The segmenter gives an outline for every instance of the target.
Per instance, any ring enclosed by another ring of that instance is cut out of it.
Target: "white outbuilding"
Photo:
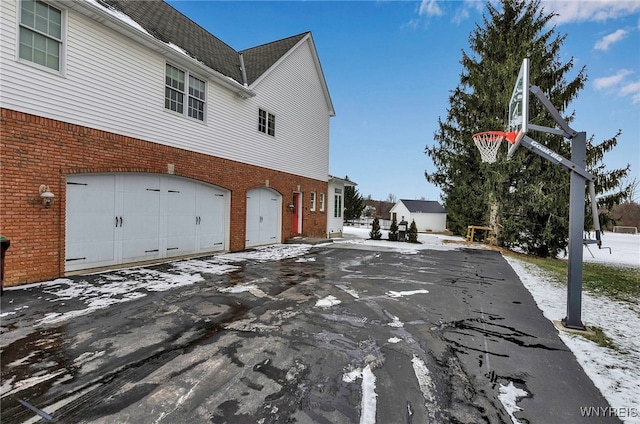
[[[414,220],[419,232],[441,232],[446,230],[447,215],[444,207],[438,201],[412,200],[401,199],[390,209],[390,219],[393,220],[394,215],[398,223],[405,219],[409,224]]]

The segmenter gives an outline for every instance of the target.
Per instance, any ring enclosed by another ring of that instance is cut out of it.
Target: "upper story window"
[[[27,0],[21,2],[20,18],[19,51],[19,58],[41,65],[60,72],[60,60],[62,48],[62,11],[51,6],[41,1]]]
[[[258,130],[271,136],[275,136],[275,115],[272,114],[262,109],[259,109],[259,119]]]
[[[165,90],[165,108],[181,114],[185,114],[185,98],[187,98],[187,103],[186,112],[188,116],[204,122],[206,95],[206,82],[174,66],[166,63]]]
[[[310,209],[311,211],[315,211],[316,209],[316,192],[314,191],[310,193]]]

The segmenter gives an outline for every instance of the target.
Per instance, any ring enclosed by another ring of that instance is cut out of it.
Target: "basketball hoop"
[[[488,163],[495,163],[500,145],[503,139],[506,137],[510,144],[514,142],[516,133],[514,132],[507,133],[499,131],[489,131],[485,132],[477,133],[472,136],[475,144],[478,148],[480,152],[482,161]]]

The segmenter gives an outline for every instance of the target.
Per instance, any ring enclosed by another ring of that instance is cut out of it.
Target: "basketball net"
[[[480,152],[482,161],[488,163],[495,163],[497,158],[497,153],[502,141],[508,134],[500,131],[489,131],[475,134],[472,136],[475,144]]]

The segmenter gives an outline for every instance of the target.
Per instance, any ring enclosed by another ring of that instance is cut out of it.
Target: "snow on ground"
[[[560,332],[561,339],[574,353],[579,362],[612,406],[609,412],[617,414],[627,423],[640,423],[640,385],[640,341],[637,336],[640,332],[640,305],[611,300],[601,295],[583,293],[583,322],[588,326],[598,326],[615,342],[616,350],[601,347],[579,336],[565,332]],[[82,300],[87,307],[64,314],[50,314],[41,319],[42,323],[65,321],[75,316],[87,314],[115,303],[129,301],[146,295],[148,291],[163,291],[204,281],[202,274],[225,274],[239,268],[234,263],[247,260],[260,261],[277,260],[304,256],[313,246],[292,244],[269,246],[243,252],[216,255],[209,258],[178,261],[171,263],[171,272],[162,272],[142,267],[102,273],[95,283],[62,278],[40,284],[53,302],[75,299]],[[566,290],[535,266],[506,256],[508,261],[547,318],[556,321],[566,316]],[[466,246],[463,238],[436,234],[418,234],[419,244],[387,241],[388,232],[383,231],[383,240],[368,240],[369,228],[344,227],[344,238],[333,240],[336,244],[368,246],[393,250],[406,254],[416,254],[420,249],[453,250],[467,247],[483,249],[485,245],[473,244]],[[584,250],[584,260],[640,269],[640,235],[604,233],[602,245],[612,247],[612,254],[594,245]],[[344,381],[363,378],[363,408],[362,423],[370,422],[371,410],[375,411],[375,376],[369,367],[343,376]],[[252,292],[257,296],[266,296],[254,283],[232,289]],[[509,404],[513,397],[524,396],[504,387],[501,402]],[[318,301],[317,307],[329,307],[336,302],[330,296]],[[409,296],[417,293],[411,292],[391,292],[390,296]],[[416,371],[426,381],[422,367],[415,363]],[[0,317],[16,313],[17,309],[3,312]],[[403,325],[395,316],[390,325]],[[31,286],[12,287],[7,290],[22,290]]]
[[[602,248],[598,249],[597,245],[593,244],[588,245],[588,248],[583,248],[583,255],[584,261],[615,265],[619,265],[633,267],[640,267],[640,234],[630,234],[606,232],[601,235],[602,243]],[[590,238],[595,239],[595,237],[592,233]],[[611,247],[610,251],[607,247]]]
[[[612,300],[602,295],[583,292],[582,301],[582,321],[586,326],[599,327],[611,338],[618,350],[605,348],[570,332],[559,331],[560,338],[570,348],[585,371],[607,400],[625,423],[640,423],[640,350],[640,341],[637,336],[640,332],[640,305]],[[555,281],[536,266],[513,258],[505,257],[533,297],[546,318],[555,322],[566,316],[566,307],[567,289]],[[627,414],[627,407],[635,409]]]
[[[583,368],[611,405],[611,409],[600,413],[615,414],[625,423],[640,423],[640,350],[640,305],[612,300],[602,295],[583,292],[582,317],[584,325],[601,328],[616,346],[616,350],[602,347],[576,334],[560,331],[559,336],[572,351]],[[534,265],[509,257],[505,257],[533,297],[546,318],[555,322],[566,316],[566,288],[552,279],[549,275]],[[604,233],[602,237],[603,245],[612,249],[598,249],[597,245],[590,245],[583,250],[584,261],[640,269],[640,235],[612,233]],[[451,250],[465,247],[464,238],[433,234],[419,234],[418,240],[422,243],[417,245],[387,241],[388,233],[383,231],[383,240],[366,240],[369,236],[369,228],[344,227],[345,238],[336,242],[393,249],[401,252],[410,253],[423,249]],[[519,410],[512,407],[517,399],[527,395],[509,387],[501,387],[501,401],[510,414]],[[483,245],[471,244],[472,248],[483,248]],[[601,405],[584,405],[596,407]]]
[[[367,246],[392,249],[402,253],[409,254],[416,253],[420,250],[453,250],[465,247],[476,248],[485,248],[485,246],[477,244],[466,246],[462,237],[444,235],[442,234],[418,234],[418,243],[392,242],[388,241],[388,231],[381,230],[382,236],[382,240],[370,240],[369,237],[370,228],[364,227],[355,227],[345,226],[343,230],[344,238],[338,239],[333,239],[335,243],[351,245]]]
[[[137,267],[104,272],[85,280],[62,278],[40,283],[6,288],[6,290],[23,290],[35,286],[41,286],[51,302],[65,302],[73,299],[83,301],[84,307],[63,313],[55,312],[49,313],[39,320],[39,324],[51,324],[63,322],[78,316],[86,315],[114,304],[131,301],[145,296],[150,292],[158,292],[191,285],[204,281],[203,274],[223,275],[239,269],[237,263],[244,261],[269,261],[302,256],[311,249],[312,245],[288,244],[286,245],[274,245],[241,252],[221,254],[210,257],[176,261],[171,263],[171,269],[167,272],[157,270],[146,267]],[[254,285],[233,287],[231,290],[252,292],[256,297],[264,297],[268,295]],[[15,314],[20,308],[4,310],[0,314],[0,318]]]
[[[508,385],[504,385],[500,384],[499,393],[499,399],[512,420],[513,424],[523,424],[523,422],[519,421],[514,415],[515,412],[522,410],[516,403],[522,398],[528,396],[528,392],[524,390],[518,388],[513,385],[513,382],[510,381]]]

